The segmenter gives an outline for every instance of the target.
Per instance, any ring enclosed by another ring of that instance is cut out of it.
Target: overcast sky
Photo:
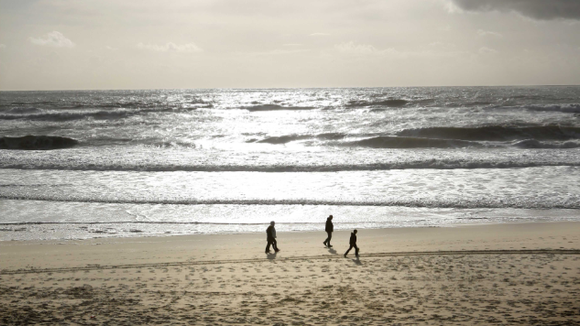
[[[218,0],[13,0],[0,0],[0,90],[55,89],[106,89],[286,87],[412,86],[580,84],[580,0]]]

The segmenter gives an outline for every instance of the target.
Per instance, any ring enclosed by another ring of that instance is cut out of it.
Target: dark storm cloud
[[[514,11],[526,16],[536,19],[544,20],[559,19],[569,19],[580,20],[580,0],[452,0],[460,9],[471,11]]]

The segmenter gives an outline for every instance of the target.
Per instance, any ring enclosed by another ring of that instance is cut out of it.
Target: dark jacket
[[[330,218],[327,218],[325,229],[326,232],[333,232],[333,224]]]
[[[267,240],[274,240],[275,238],[275,230],[274,226],[270,225],[267,229],[266,231],[267,235]]]
[[[350,242],[349,240],[350,245],[356,245],[357,239],[357,237],[355,233],[353,232],[351,233]]]

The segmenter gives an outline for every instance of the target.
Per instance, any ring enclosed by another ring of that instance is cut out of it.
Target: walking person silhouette
[[[355,229],[351,234],[351,236],[349,242],[350,246],[348,250],[345,252],[344,256],[346,259],[347,255],[354,246],[355,250],[355,255],[358,259],[359,255],[359,249],[356,243],[357,243],[357,230]]]
[[[276,222],[272,221],[266,231],[267,235],[267,245],[265,251],[266,255],[270,253],[270,247],[271,245],[276,253],[280,251],[277,246],[276,233],[275,227],[275,223]]]
[[[326,221],[325,230],[327,233],[327,239],[322,243],[329,248],[330,248],[334,247],[330,244],[331,238],[332,240],[333,227],[332,218],[333,220],[333,215],[330,215],[327,219]]]

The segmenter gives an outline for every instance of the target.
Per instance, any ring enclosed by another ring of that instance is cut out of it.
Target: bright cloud
[[[29,40],[34,44],[44,46],[60,47],[69,48],[75,47],[75,43],[71,41],[71,40],[67,38],[61,33],[57,31],[49,32],[45,37],[36,38],[30,37]]]
[[[359,44],[355,44],[355,43],[351,41],[352,42],[343,43],[336,45],[335,44],[335,49],[342,53],[349,54],[362,55],[366,55],[370,54],[379,53],[380,51],[375,48],[375,47],[371,45]]]
[[[180,52],[187,53],[200,52],[203,50],[195,44],[191,43],[183,44],[179,45],[172,42],[169,42],[164,45],[150,44],[139,43],[137,46],[142,49],[159,52]]]

